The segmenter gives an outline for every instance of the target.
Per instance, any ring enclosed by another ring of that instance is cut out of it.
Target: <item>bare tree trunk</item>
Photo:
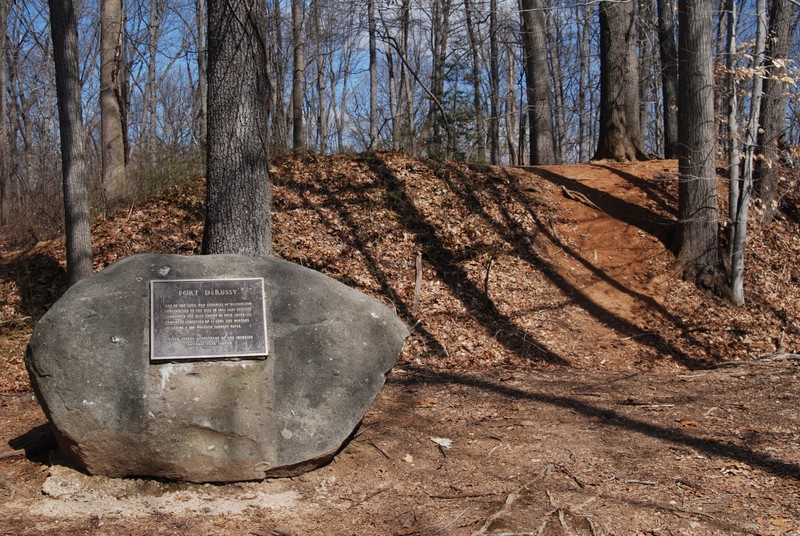
[[[787,99],[786,90],[787,62],[790,58],[791,44],[790,34],[791,8],[789,0],[772,0],[770,4],[769,21],[770,26],[769,37],[766,42],[766,59],[765,64],[766,74],[763,84],[764,95],[761,104],[758,156],[755,162],[754,175],[754,185],[756,194],[762,203],[761,223],[770,223],[778,209],[777,190],[781,156],[780,151],[785,142]]]
[[[716,156],[716,136],[714,120],[713,59],[713,27],[711,13],[705,0],[679,0],[679,96],[681,105],[679,111],[679,222],[676,245],[683,278],[721,293],[724,287],[719,250],[715,160]]]
[[[711,8],[716,19],[714,23],[715,29],[715,51],[717,51],[714,64],[715,72],[719,72],[723,69],[725,60],[724,53],[726,36],[727,30],[725,5],[727,0],[711,0]],[[715,116],[720,118],[727,108],[727,96],[721,91],[717,91],[715,101]],[[717,136],[720,141],[726,139],[726,122],[717,120]]]
[[[303,8],[302,4],[303,0],[292,0],[292,20],[294,55],[293,68],[292,103],[293,131],[293,151],[296,153],[302,151],[305,147],[304,141],[303,118],[303,84],[305,69],[303,27]]]
[[[642,84],[640,75],[639,62],[638,39],[639,35],[637,22],[641,15],[639,11],[641,0],[637,2],[630,2],[632,12],[627,37],[627,71],[626,75],[628,83],[624,88],[625,94],[628,131],[633,144],[642,154],[638,156],[644,159],[644,139],[640,121],[641,101],[641,88]]]
[[[401,123],[399,119],[398,98],[396,92],[396,78],[394,70],[393,54],[387,46],[385,54],[387,62],[388,80],[389,86],[388,90],[389,96],[389,107],[391,116],[392,140],[392,149],[396,151],[399,149],[399,143],[401,135]]]
[[[646,159],[641,144],[641,137],[638,119],[639,107],[638,90],[639,82],[635,56],[631,58],[636,37],[633,3],[603,0],[599,3],[601,83],[600,125],[598,146],[593,159],[611,159],[620,161]]]
[[[740,155],[739,145],[740,145],[738,121],[738,86],[735,70],[736,66],[737,46],[736,36],[737,30],[737,9],[735,0],[726,0],[727,20],[727,51],[726,60],[728,96],[728,140],[730,145],[728,174],[729,182],[729,218],[731,222],[728,230],[729,254],[731,269],[732,300],[736,303],[744,304],[743,277],[743,263],[733,260],[738,256],[744,255],[744,251],[737,251],[737,223],[740,213],[741,180],[739,167]]]
[[[726,0],[727,22],[726,83],[728,94],[728,142],[730,146],[728,163],[729,191],[729,216],[731,222],[735,222],[739,211],[740,181],[740,146],[738,116],[738,91],[739,87],[735,71],[737,55],[737,27],[738,13],[735,0]],[[735,225],[731,225],[729,229],[729,249],[732,249],[735,229]]]
[[[11,189],[10,178],[11,164],[10,159],[11,153],[7,118],[9,114],[7,97],[8,81],[7,58],[7,35],[8,29],[7,22],[10,0],[0,0],[0,226],[7,222],[11,197]]]
[[[433,62],[430,87],[432,96],[428,114],[428,121],[432,128],[432,135],[429,141],[428,152],[433,156],[444,156],[445,149],[443,128],[447,129],[447,120],[442,113],[441,104],[444,99],[445,65],[447,57],[447,46],[450,28],[450,14],[451,0],[433,0],[432,14]]]
[[[314,0],[311,7],[313,16],[316,51],[315,63],[316,67],[316,83],[318,107],[317,114],[317,144],[318,152],[323,154],[327,152],[328,109],[326,103],[325,65],[324,42],[324,36],[322,35],[321,12],[322,8],[320,4],[320,0]],[[333,91],[330,98],[334,98]]]
[[[403,64],[401,69],[400,80],[400,99],[399,107],[402,120],[401,135],[401,147],[412,155],[416,153],[412,96],[411,83],[408,73],[410,68],[406,65],[406,58],[408,53],[409,41],[411,29],[410,24],[410,17],[411,7],[410,0],[403,0],[401,6],[401,42],[397,51]]]
[[[148,51],[147,78],[144,95],[144,104],[141,117],[140,138],[140,148],[144,149],[147,160],[151,163],[155,162],[154,145],[156,134],[157,105],[156,68],[158,40],[163,12],[165,6],[163,0],[150,0],[149,4],[148,41]]]
[[[336,120],[337,144],[338,150],[341,152],[345,150],[344,134],[345,126],[345,117],[347,113],[346,105],[348,98],[348,90],[347,92],[350,70],[349,66],[345,66],[341,85],[342,89],[340,97],[340,103],[338,117]],[[335,94],[333,81],[332,79],[331,96],[332,94],[331,102],[334,102],[333,95]]]
[[[271,255],[271,195],[269,171],[267,130],[269,83],[267,74],[266,25],[266,8],[264,0],[210,0],[208,4],[209,29],[208,100],[209,107],[206,212],[203,248],[205,254],[230,253],[263,256]]]
[[[580,6],[576,4],[576,15],[580,21],[581,10],[583,10],[583,22],[581,28],[581,32],[579,48],[579,85],[578,89],[579,131],[579,157],[580,161],[585,161],[589,158],[591,149],[588,130],[585,118],[587,114],[586,105],[587,100],[586,97],[589,77],[588,72],[588,66],[590,18],[590,5]]]
[[[646,143],[650,122],[649,111],[647,105],[651,78],[648,74],[648,68],[652,66],[652,56],[647,46],[649,42],[647,33],[648,29],[651,4],[653,0],[638,0],[638,11],[635,15],[637,22],[637,38],[634,42],[634,58],[636,58],[636,66],[638,74],[638,105],[636,120],[640,136],[640,142],[643,150],[647,149]]]
[[[62,169],[66,238],[68,284],[71,285],[92,274],[92,257],[88,197],[85,185],[84,137],[78,48],[77,15],[72,0],[49,0],[51,29],[53,39],[62,159]]]
[[[751,197],[753,181],[753,164],[756,140],[758,136],[759,117],[762,94],[762,75],[760,71],[764,61],[766,30],[766,0],[757,0],[756,9],[757,20],[756,47],[754,59],[754,74],[749,123],[745,137],[744,171],[738,194],[735,217],[732,222],[734,227],[731,254],[732,301],[738,305],[744,305],[745,301],[743,283],[744,279],[746,238],[748,214]]]
[[[368,0],[368,21],[369,43],[369,61],[370,83],[370,101],[369,124],[369,149],[373,151],[376,147],[378,135],[377,96],[378,85],[376,35],[377,31],[375,13],[375,0]]]
[[[675,158],[678,133],[677,117],[678,109],[677,93],[678,73],[678,61],[675,43],[675,36],[673,4],[673,0],[658,0],[658,30],[661,65],[664,135],[664,157],[668,159]]]
[[[130,54],[129,49],[131,45],[124,32],[126,16],[123,10],[122,21],[122,31],[120,36],[118,83],[117,95],[120,111],[120,118],[122,127],[123,153],[125,168],[127,169],[130,153],[131,152],[129,131],[130,109],[131,104],[130,97],[130,68],[131,63],[129,59]],[[130,192],[130,184],[128,188]]]
[[[490,49],[490,113],[489,134],[490,156],[490,163],[495,164],[499,164],[499,150],[500,146],[499,137],[499,111],[500,107],[499,102],[499,68],[498,21],[498,9],[497,0],[490,0],[490,25],[489,29]]]
[[[197,118],[199,126],[200,146],[205,149],[207,141],[207,91],[206,68],[206,38],[205,33],[206,21],[205,10],[206,12],[205,0],[196,0],[196,16],[198,35],[198,51],[197,55],[198,85],[199,112]]]
[[[523,47],[525,55],[529,123],[530,153],[530,165],[555,164],[556,160],[554,143],[552,110],[550,102],[549,71],[547,60],[547,48],[543,8],[541,0],[521,0],[521,22]]]
[[[106,204],[106,211],[112,210],[127,198],[129,192],[125,170],[125,136],[123,128],[121,98],[122,70],[122,39],[123,17],[121,0],[101,0],[101,69],[100,92],[102,155],[102,173]]]
[[[546,37],[549,55],[549,62],[551,78],[551,85],[554,89],[553,93],[555,112],[555,121],[554,138],[556,162],[561,164],[565,159],[566,131],[565,101],[564,80],[561,67],[561,57],[560,50],[561,44],[560,21],[552,11],[549,16],[550,24],[545,25],[547,29]]]
[[[283,21],[280,1],[273,0],[270,7],[271,11],[268,20],[269,30],[272,38],[269,44],[269,64],[271,68],[272,88],[270,96],[270,117],[271,147],[276,147],[283,151],[288,149],[288,133],[289,127],[288,123],[290,115],[287,110],[285,95],[285,76],[286,58],[284,54],[283,37]]]
[[[524,104],[523,100],[525,93],[520,83],[519,102],[518,110],[520,110],[517,149],[517,156],[516,165],[523,165],[527,160],[526,156],[527,120],[527,115],[521,112],[524,108]]]
[[[486,130],[481,91],[481,70],[480,47],[474,25],[472,13],[473,7],[471,0],[464,0],[465,16],[472,60],[473,109],[475,115],[477,144],[476,145],[476,160],[479,162],[485,162],[486,158]]]
[[[516,62],[510,57],[507,63],[508,68],[507,79],[508,81],[506,90],[505,107],[505,121],[506,139],[509,155],[509,165],[519,165],[521,162],[518,157],[515,142],[515,134],[518,130],[515,125],[517,115],[515,87],[516,72],[515,68]]]

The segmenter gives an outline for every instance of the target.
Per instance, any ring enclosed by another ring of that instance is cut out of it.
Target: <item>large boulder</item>
[[[25,357],[33,387],[54,427],[61,450],[90,473],[113,476],[140,475],[201,482],[239,481],[297,474],[328,462],[351,434],[381,388],[408,334],[405,325],[386,306],[322,274],[279,259],[226,255],[193,257],[149,254],[126,258],[70,288],[36,325]],[[150,280],[221,279],[263,278],[269,356],[265,359],[256,357],[153,361],[150,354]]]

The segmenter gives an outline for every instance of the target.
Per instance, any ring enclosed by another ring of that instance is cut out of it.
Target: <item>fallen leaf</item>
[[[781,516],[778,516],[773,518],[771,523],[773,527],[781,531],[781,532],[791,530],[794,528],[794,520],[786,518]]]
[[[426,397],[421,399],[417,402],[417,406],[421,408],[429,408],[434,406],[438,404],[438,400],[435,398],[430,397]]]
[[[680,426],[685,427],[696,427],[700,425],[699,421],[693,420],[682,419],[677,421]]]
[[[452,448],[452,440],[447,438],[430,437],[429,439],[438,445],[443,448],[448,448],[446,449]]]
[[[722,473],[728,475],[736,475],[743,474],[749,472],[750,468],[747,464],[737,462],[733,462],[724,466],[721,470]]]

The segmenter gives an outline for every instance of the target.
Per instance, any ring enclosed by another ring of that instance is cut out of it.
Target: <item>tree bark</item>
[[[737,58],[737,27],[738,13],[735,0],[725,0],[725,9],[727,13],[727,32],[726,73],[728,128],[728,142],[729,146],[728,159],[729,204],[728,202],[730,224],[728,231],[729,248],[731,257],[734,255],[735,223],[738,217],[740,196],[740,143],[738,117],[738,93],[739,87],[735,71]],[[736,285],[735,276],[731,285]]]
[[[489,15],[490,19],[489,33],[490,45],[490,71],[489,75],[490,87],[489,149],[490,155],[490,164],[499,164],[499,151],[500,147],[499,134],[499,111],[500,107],[499,100],[499,63],[498,26],[498,12],[497,0],[490,0],[490,11]]]
[[[475,116],[476,130],[476,160],[479,162],[485,162],[486,158],[486,129],[483,108],[483,101],[481,91],[481,71],[480,48],[472,14],[473,6],[470,0],[464,0],[465,17],[469,41],[472,64],[473,108]]]
[[[586,107],[588,88],[588,81],[590,77],[589,68],[589,45],[590,19],[591,9],[589,5],[580,6],[576,4],[575,8],[576,12],[576,17],[581,21],[581,11],[583,15],[583,22],[580,28],[579,55],[579,78],[578,97],[579,123],[578,127],[579,137],[579,160],[583,162],[589,158],[591,149],[591,141],[586,119],[587,113]]]
[[[646,159],[642,147],[638,118],[639,108],[638,88],[639,84],[636,58],[631,56],[634,50],[636,38],[634,11],[632,2],[628,1],[623,2],[607,0],[603,0],[599,3],[601,83],[600,126],[598,146],[593,159],[610,159],[620,161]]]
[[[369,63],[370,85],[370,101],[369,124],[369,149],[373,151],[376,147],[378,136],[378,122],[377,99],[378,84],[377,65],[377,51],[376,40],[377,28],[375,14],[375,0],[368,0],[368,21],[369,43]]]
[[[738,115],[738,85],[735,71],[736,67],[737,45],[736,39],[737,29],[737,9],[735,0],[726,0],[727,22],[727,54],[726,61],[728,94],[728,140],[730,145],[728,179],[729,177],[729,218],[731,222],[728,230],[729,254],[731,269],[731,288],[732,300],[735,304],[743,305],[745,301],[744,296],[744,255],[745,237],[740,233],[746,230],[747,209],[742,210],[742,202],[749,204],[749,192],[742,188],[739,165],[740,161]],[[739,219],[744,215],[744,220]]]
[[[284,77],[287,59],[284,54],[283,37],[283,21],[280,1],[273,1],[270,21],[270,32],[274,39],[270,52],[271,64],[274,70],[273,79],[273,90],[270,98],[271,112],[271,146],[276,147],[283,151],[287,150],[289,146],[289,115],[284,97],[285,93],[285,82]]]
[[[158,49],[158,41],[162,17],[165,6],[163,0],[150,0],[149,5],[147,78],[144,95],[144,104],[141,117],[140,136],[140,147],[146,154],[146,159],[152,163],[155,163],[154,142],[156,135],[157,103],[156,72],[156,65]]]
[[[292,0],[292,22],[294,53],[293,68],[292,101],[293,127],[293,151],[296,153],[301,151],[305,148],[303,126],[303,85],[305,69],[303,29],[303,11],[302,0]]]
[[[106,211],[112,210],[129,197],[129,189],[126,178],[125,161],[125,136],[122,115],[122,80],[124,71],[122,59],[122,40],[123,16],[121,0],[101,0],[101,50],[100,95],[102,152],[102,179],[105,193]]]
[[[205,254],[230,253],[263,256],[271,255],[271,197],[269,171],[267,130],[269,86],[267,74],[266,26],[266,8],[264,0],[209,0],[208,5],[209,28],[208,35],[208,140],[206,218],[203,246]]]
[[[333,110],[334,120],[336,125],[337,145],[339,152],[345,151],[344,133],[346,122],[347,110],[349,79],[351,71],[349,61],[345,61],[341,69],[342,74],[340,86],[342,88],[339,97],[339,109],[338,114]],[[335,77],[331,77],[331,102],[334,103],[335,88],[340,85]]]
[[[628,83],[625,87],[625,95],[628,131],[634,146],[642,153],[645,147],[643,133],[640,120],[641,104],[641,89],[642,83],[640,78],[638,40],[639,35],[637,22],[642,14],[638,12],[640,7],[640,2],[628,2],[631,7],[631,13],[629,33],[626,40],[627,44],[627,59],[628,63],[626,77]],[[636,156],[646,159],[645,154],[641,154]]]
[[[530,165],[556,164],[556,159],[553,131],[553,117],[549,91],[549,69],[547,61],[547,47],[543,8],[541,0],[521,0],[521,22],[523,47],[525,58],[529,124]]]
[[[450,16],[451,0],[433,0],[432,12],[431,16],[432,20],[433,61],[430,87],[432,95],[428,113],[428,121],[431,126],[431,138],[428,144],[428,151],[430,156],[444,156],[446,147],[443,130],[449,132],[447,125],[447,120],[442,111],[442,103],[444,99],[445,71],[445,66],[447,55],[447,46],[450,29]]]
[[[675,40],[675,24],[673,8],[673,0],[658,0],[658,31],[661,66],[664,136],[664,158],[670,159],[675,158],[678,135],[678,124],[677,120],[678,106],[677,94],[678,72],[678,61]]]
[[[393,53],[387,45],[385,55],[387,63],[388,81],[388,90],[389,108],[391,116],[392,140],[391,146],[394,151],[398,150],[401,137],[401,122],[398,116],[400,114],[398,102],[399,99],[396,94],[396,78],[394,68]]]
[[[7,58],[7,18],[10,4],[10,0],[0,0],[0,225],[6,224],[9,212],[11,197],[10,171],[11,165],[10,141],[7,121],[8,113],[8,104],[7,95],[8,81]]]
[[[761,69],[764,63],[766,32],[766,0],[757,0],[756,7],[757,26],[756,39],[756,48],[753,61],[754,73],[752,95],[750,101],[750,114],[747,131],[745,135],[745,150],[743,175],[738,188],[738,199],[732,212],[733,235],[731,249],[731,261],[732,301],[738,305],[744,305],[745,301],[743,283],[744,279],[746,236],[748,224],[748,215],[753,185],[755,146],[758,135],[759,117],[761,107],[763,80]],[[735,8],[735,3],[730,7]]]
[[[762,203],[761,223],[770,223],[778,209],[777,195],[781,155],[780,152],[785,143],[787,100],[786,90],[787,62],[790,58],[791,41],[790,37],[791,15],[791,8],[789,0],[772,0],[770,4],[769,17],[770,30],[766,45],[765,67],[766,73],[763,83],[763,97],[761,102],[760,125],[757,154],[754,171],[754,185],[755,193]]]
[[[92,254],[88,197],[85,185],[84,136],[78,49],[77,14],[72,0],[49,0],[51,30],[53,41],[60,130],[67,259],[67,279],[70,286],[92,274]]]
[[[715,162],[716,144],[714,116],[713,53],[712,46],[713,22],[706,0],[679,0],[679,96],[681,105],[679,109],[679,220],[677,238],[678,259],[683,278],[721,293],[724,287],[718,238],[718,217]]]
[[[198,35],[197,68],[198,68],[198,96],[199,104],[197,116],[199,131],[199,141],[202,149],[206,149],[207,139],[207,90],[206,67],[206,36],[205,32],[206,22],[206,7],[205,0],[196,0],[196,20]]]
[[[516,149],[515,136],[520,131],[516,126],[516,122],[517,114],[515,85],[513,82],[516,78],[516,70],[515,68],[516,62],[510,57],[507,63],[507,78],[508,82],[506,87],[505,108],[505,119],[506,141],[509,157],[509,165],[514,166],[522,164]],[[511,55],[509,50],[509,56]]]
[[[411,0],[402,0],[401,7],[401,50],[397,51],[402,63],[400,82],[401,104],[400,109],[403,120],[402,137],[402,148],[411,154],[416,154],[416,134],[413,101],[413,94],[410,76],[411,70],[407,62],[409,50],[409,42],[411,35]]]
[[[315,63],[316,75],[317,105],[317,151],[322,154],[327,153],[328,108],[326,102],[326,94],[325,74],[326,70],[324,48],[324,38],[322,30],[321,12],[322,8],[320,0],[313,0],[311,7],[313,18],[316,53]],[[332,90],[331,95],[331,100],[335,99],[335,94]]]
[[[562,60],[561,51],[563,40],[561,33],[561,22],[557,15],[551,12],[549,22],[546,26],[546,36],[549,60],[549,70],[551,77],[551,86],[554,90],[553,95],[554,114],[555,120],[554,139],[556,162],[561,163],[565,161],[566,153],[567,126],[566,121],[564,78],[561,65]]]

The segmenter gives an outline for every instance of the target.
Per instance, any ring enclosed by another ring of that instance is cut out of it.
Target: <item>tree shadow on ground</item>
[[[623,222],[636,227],[653,236],[663,243],[667,249],[671,247],[676,224],[675,220],[656,213],[648,209],[621,199],[603,191],[588,186],[583,182],[560,175],[544,168],[527,168],[528,171],[558,186],[583,194],[589,200],[597,205],[602,211]],[[646,181],[623,173],[606,166],[599,166],[607,169],[624,178],[641,189]],[[665,203],[660,196],[656,196],[660,203]]]
[[[495,334],[495,339],[508,349],[521,357],[561,365],[570,365],[569,361],[548,349],[545,343],[514,323],[512,319],[499,310],[491,298],[471,280],[465,270],[456,263],[456,257],[439,236],[434,225],[425,218],[406,191],[405,186],[383,159],[376,157],[366,158],[367,165],[391,192],[391,209],[395,211],[405,228],[416,236],[418,242],[440,278],[480,324]],[[481,211],[479,203],[472,208]]]
[[[604,169],[620,177],[644,193],[660,210],[674,218],[677,218],[677,210],[678,202],[677,198],[674,194],[670,193],[667,187],[667,181],[662,179],[645,179],[608,165],[590,163],[594,167]]]
[[[359,162],[365,164],[376,178],[367,185],[337,187],[333,193],[328,187],[309,190],[309,185],[288,180],[280,184],[294,190],[302,200],[303,208],[314,211],[330,233],[355,250],[362,256],[370,273],[379,283],[381,293],[393,303],[398,313],[436,355],[447,356],[447,348],[425,326],[410,304],[394,288],[379,258],[373,254],[367,244],[374,239],[374,230],[359,224],[353,216],[356,210],[368,210],[370,190],[384,193],[383,207],[394,213],[402,229],[413,236],[421,251],[440,279],[463,305],[470,316],[490,333],[494,334],[494,339],[519,357],[559,365],[571,365],[568,361],[547,348],[546,344],[516,324],[510,317],[503,313],[479,286],[470,280],[466,271],[459,263],[465,253],[454,253],[439,235],[435,226],[423,215],[406,189],[406,185],[380,156],[371,154],[358,157]],[[313,206],[307,194],[319,194],[325,198],[324,206]],[[341,280],[350,284],[345,273]],[[333,214],[324,212],[332,210]]]
[[[373,181],[366,185],[355,187],[350,185],[337,189],[335,196],[327,190],[319,187],[311,191],[326,198],[325,204],[321,206],[314,205],[304,193],[309,191],[308,184],[286,179],[281,184],[296,191],[303,201],[299,207],[284,207],[288,208],[301,208],[315,212],[330,233],[359,252],[363,258],[369,272],[379,284],[380,292],[394,307],[396,312],[407,324],[412,332],[426,344],[431,352],[437,355],[446,355],[446,349],[434,334],[428,330],[411,307],[398,293],[391,283],[388,275],[381,266],[380,260],[373,255],[367,245],[369,239],[366,235],[369,231],[358,225],[350,213],[353,202],[345,203],[340,197],[349,194],[364,196],[368,193],[382,187],[379,180]],[[332,208],[347,227],[340,227],[321,209]],[[358,283],[343,273],[338,279],[349,286],[358,287]],[[326,268],[325,264],[300,262],[309,267],[322,272]],[[287,260],[300,261],[287,256]],[[360,201],[362,208],[365,201]]]
[[[678,430],[624,415],[616,411],[581,401],[571,397],[543,393],[499,383],[482,378],[441,371],[434,371],[410,365],[403,368],[412,373],[406,376],[389,378],[388,382],[399,384],[427,384],[447,386],[459,385],[500,395],[511,401],[532,401],[566,409],[588,418],[609,428],[622,430],[655,438],[666,443],[688,447],[712,456],[718,456],[745,463],[759,468],[776,476],[800,481],[800,465],[777,458],[765,452],[760,452],[749,447],[718,440],[696,437]]]

